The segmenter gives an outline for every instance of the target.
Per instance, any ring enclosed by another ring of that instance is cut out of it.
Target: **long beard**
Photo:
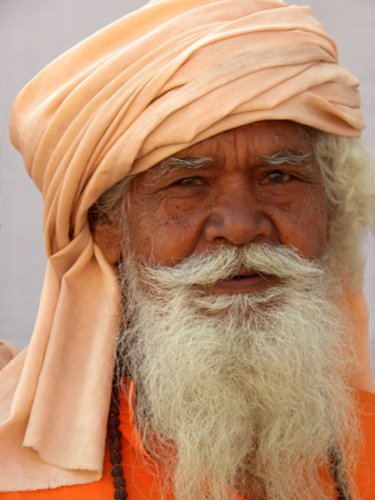
[[[343,329],[338,312],[327,296],[329,278],[317,264],[301,258],[289,248],[252,244],[244,248],[220,247],[216,252],[197,258],[192,256],[173,268],[140,265],[129,259],[120,269],[124,306],[124,326],[118,345],[118,371],[132,376],[137,388],[137,424],[146,447],[163,469],[169,471],[170,481],[165,480],[165,490],[171,488],[178,500],[228,500],[238,491],[260,498],[287,500],[325,499],[330,497],[329,487],[320,480],[322,471],[329,468],[329,451],[339,446],[344,452],[347,471],[353,467],[357,423],[352,394],[345,381],[349,375],[347,332]],[[257,293],[226,295],[207,294],[206,286],[236,274],[242,266],[279,277],[279,284]]]

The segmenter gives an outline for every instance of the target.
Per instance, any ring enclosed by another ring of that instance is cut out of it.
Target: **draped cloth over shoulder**
[[[48,263],[38,317],[30,345],[5,368],[0,378],[1,400],[7,401],[1,415],[0,444],[0,485],[2,490],[41,489],[98,480],[102,471],[106,426],[118,323],[119,298],[115,272],[93,241],[87,220],[88,209],[102,193],[125,176],[143,171],[173,153],[222,131],[260,120],[287,119],[340,135],[358,136],[365,125],[359,109],[358,80],[338,64],[336,46],[308,7],[288,6],[279,0],[154,0],[146,6],[108,26],[65,53],[40,72],[22,91],[16,99],[11,116],[11,139],[23,156],[27,170],[45,199],[44,223]]]

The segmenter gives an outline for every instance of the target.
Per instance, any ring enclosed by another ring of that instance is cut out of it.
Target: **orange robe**
[[[128,403],[125,399],[121,399],[120,429],[123,435],[122,442],[122,463],[127,486],[128,500],[161,500],[155,480],[156,471],[154,462],[147,455],[142,445],[140,437],[133,423],[132,416]],[[112,467],[109,461],[109,449],[107,445],[104,463],[103,477],[100,481],[89,484],[61,487],[56,489],[18,492],[0,493],[0,500],[98,500],[113,499],[114,489],[110,472]],[[356,480],[359,488],[360,500],[375,500],[375,394],[362,391],[358,391],[358,397],[362,413],[362,430],[365,445],[359,463]],[[173,496],[169,495],[166,500],[173,500]],[[238,495],[238,500],[243,500],[242,496]],[[336,500],[334,495],[331,500]]]

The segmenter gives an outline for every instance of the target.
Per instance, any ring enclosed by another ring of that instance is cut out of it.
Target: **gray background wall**
[[[27,344],[31,335],[38,305],[46,261],[45,257],[42,227],[42,203],[41,196],[25,172],[20,155],[12,147],[8,138],[8,123],[11,104],[19,90],[45,65],[65,50],[100,28],[144,4],[144,0],[44,0],[0,0],[0,62],[1,74],[0,175],[0,219],[1,223],[0,240],[0,337],[21,347]],[[364,114],[368,127],[364,135],[372,144],[375,151],[375,4],[372,0],[296,0],[295,4],[312,6],[316,15],[338,44],[341,64],[351,70],[362,82],[361,88]],[[365,286],[372,315],[370,330],[373,366],[375,367],[375,237],[368,240],[368,260],[366,268]]]

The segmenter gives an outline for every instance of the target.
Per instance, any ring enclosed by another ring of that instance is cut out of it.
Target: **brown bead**
[[[120,422],[117,416],[110,416],[108,420],[108,426],[114,428],[119,426]]]
[[[117,428],[110,428],[108,433],[110,438],[113,439],[117,438],[118,440],[121,439],[122,435],[120,430]]]
[[[110,460],[111,464],[116,465],[121,463],[122,457],[120,453],[116,451],[110,454]]]
[[[126,485],[125,479],[121,476],[115,476],[114,479],[113,484],[115,489],[123,487],[124,489]]]
[[[120,439],[116,438],[112,439],[110,439],[109,446],[110,451],[120,451],[122,447]]]
[[[111,471],[111,475],[114,477],[118,476],[122,476],[123,474],[123,469],[121,465],[116,465],[112,467]]]
[[[115,500],[125,500],[127,497],[128,496],[126,490],[122,488],[115,490],[114,495]]]
[[[119,412],[119,407],[117,403],[113,402],[110,405],[110,414],[115,414],[116,416]]]

